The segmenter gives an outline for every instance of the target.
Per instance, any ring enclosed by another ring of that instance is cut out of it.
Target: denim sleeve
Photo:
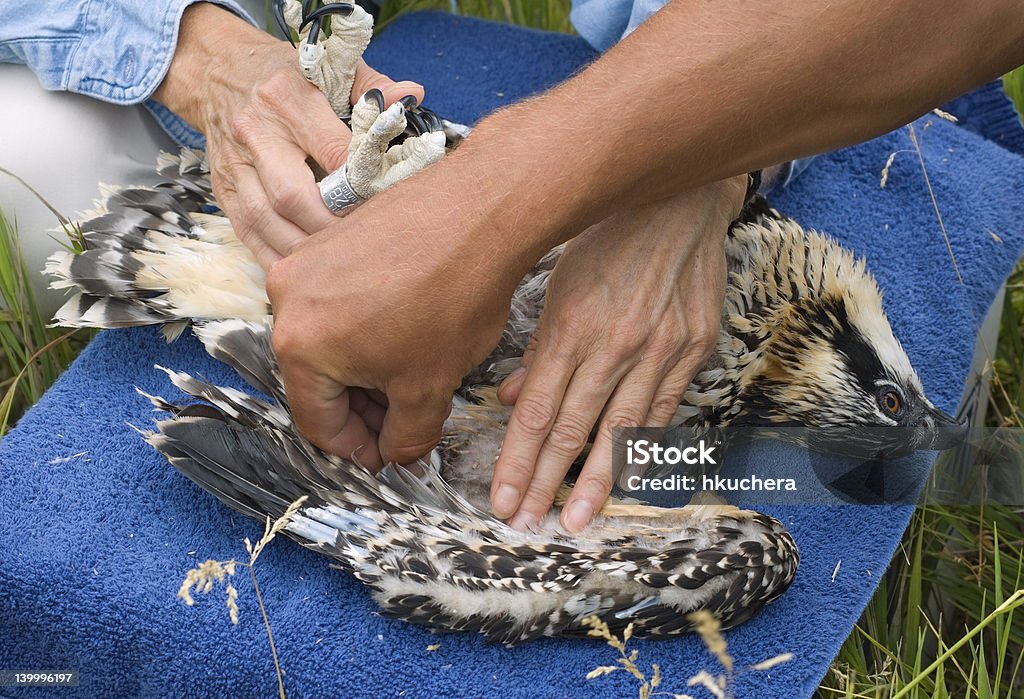
[[[669,0],[572,0],[570,18],[577,32],[599,51],[605,51],[633,30],[667,3]]]
[[[168,0],[163,2],[142,0],[80,0],[74,3],[63,0],[34,0],[30,2],[0,2],[0,61],[26,64],[35,73],[45,89],[80,93],[113,103],[134,104],[146,100],[157,88],[168,70],[176,46],[179,23],[185,8],[197,0]],[[251,18],[232,0],[216,0],[220,4],[252,22]]]

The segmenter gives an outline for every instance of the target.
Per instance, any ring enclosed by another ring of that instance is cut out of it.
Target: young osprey
[[[56,287],[76,290],[54,319],[61,325],[105,328],[162,323],[170,340],[191,324],[211,355],[232,365],[265,399],[168,370],[172,382],[199,402],[184,405],[146,396],[173,417],[160,421],[146,439],[183,473],[232,508],[255,518],[278,517],[300,496],[308,498],[285,530],[301,544],[325,553],[369,587],[384,613],[440,630],[477,632],[510,645],[545,635],[587,635],[582,619],[595,614],[617,632],[632,622],[637,637],[668,637],[690,630],[689,612],[706,608],[727,628],[742,622],[787,590],[799,564],[798,548],[780,521],[719,503],[663,508],[610,499],[588,528],[571,537],[558,529],[558,508],[532,532],[518,532],[488,514],[488,486],[508,411],[492,402],[473,399],[511,370],[534,329],[558,251],[550,253],[518,288],[502,344],[468,379],[445,426],[445,440],[417,477],[404,468],[388,467],[376,477],[349,461],[320,451],[296,432],[270,344],[272,320],[263,271],[237,238],[214,201],[204,155],[186,150],[178,156],[162,155],[157,166],[167,182],[155,188],[108,189],[101,204],[81,225],[84,252],[55,254],[46,265]],[[700,428],[742,424],[799,425],[822,429],[855,424],[901,429],[884,452],[941,447],[955,430],[955,423],[931,405],[885,317],[877,287],[862,263],[831,240],[763,210],[733,228],[727,242],[730,278],[716,350],[692,384],[680,407],[680,419]],[[373,91],[352,109],[353,140],[346,175],[356,194],[364,199],[442,156],[446,142],[462,134],[407,101],[386,109]],[[287,0],[283,17],[301,35],[300,64],[312,82],[323,88],[339,116],[346,116],[354,65],[369,38],[367,16],[356,6],[333,5],[331,39],[319,40],[321,16],[305,16],[306,4]],[[807,443],[828,448],[846,439],[828,430]]]

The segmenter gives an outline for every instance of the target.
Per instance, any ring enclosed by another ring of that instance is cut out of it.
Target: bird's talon
[[[325,5],[311,12],[308,11],[308,3],[303,2],[303,19],[297,31],[302,32],[307,26],[316,25],[309,33],[317,40],[323,18],[329,15],[335,15],[348,18],[355,11],[355,5],[351,3],[333,3]]]
[[[428,109],[421,109],[419,115],[423,118],[427,125],[427,130],[431,132],[444,132],[444,124],[441,118],[434,112]]]
[[[275,14],[288,29],[285,33],[290,39],[293,31],[300,37],[299,62],[305,77],[325,94],[335,113],[341,118],[349,116],[352,110],[350,101],[357,65],[372,35],[373,20],[370,14],[352,3],[330,3],[314,9],[311,0],[284,0],[275,10]]]
[[[385,108],[385,102],[383,92],[378,88],[372,88],[363,93],[362,100],[368,103],[373,102],[376,106],[378,112],[383,112]]]
[[[430,130],[421,113],[414,111],[406,110],[406,116],[407,122],[418,135],[419,135],[429,132]]]

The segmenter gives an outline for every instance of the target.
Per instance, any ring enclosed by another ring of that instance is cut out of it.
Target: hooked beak
[[[919,449],[940,451],[954,447],[967,437],[968,427],[966,420],[960,421],[939,409],[929,406],[924,412],[918,428]]]

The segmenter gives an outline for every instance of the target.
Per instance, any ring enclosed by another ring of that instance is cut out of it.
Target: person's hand
[[[185,9],[178,44],[169,72],[154,96],[206,135],[212,182],[217,201],[232,222],[236,235],[250,248],[265,269],[288,253],[299,241],[336,221],[334,215],[325,206],[306,158],[312,158],[324,171],[331,172],[345,163],[351,133],[334,113],[324,95],[304,78],[298,66],[296,50],[220,7],[200,2]],[[373,87],[381,89],[388,105],[409,94],[422,101],[423,87],[411,82],[396,83],[360,61],[352,94],[354,100]]]
[[[273,346],[280,365],[293,417],[303,435],[325,451],[353,458],[371,469],[390,462],[409,464],[435,447],[461,379],[496,346],[508,315],[511,293],[524,270],[490,267],[496,255],[486,238],[495,227],[465,221],[451,207],[449,198],[429,170],[379,194],[328,230],[309,237],[269,270],[267,289],[274,311]],[[460,191],[460,182],[441,177],[453,193]]]
[[[667,426],[676,413],[680,400],[717,339],[726,277],[724,235],[741,208],[746,186],[746,176],[715,183],[672,199],[617,213],[568,243],[550,278],[544,310],[521,367],[506,379],[498,392],[502,402],[515,404],[492,481],[491,498],[493,511],[519,529],[531,528],[547,514],[565,474],[587,444],[594,426],[600,424],[591,452],[562,512],[561,525],[569,531],[580,531],[602,507],[612,488],[612,427]]]

